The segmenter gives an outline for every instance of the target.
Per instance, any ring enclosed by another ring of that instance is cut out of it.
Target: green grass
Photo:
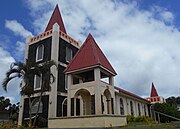
[[[122,129],[180,129],[180,122],[176,122],[164,123],[160,123],[160,124],[153,122],[134,122],[130,123],[126,126],[119,128]]]

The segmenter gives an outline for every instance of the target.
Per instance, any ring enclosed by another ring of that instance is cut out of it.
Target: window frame
[[[37,75],[34,76],[34,90],[37,91],[35,90],[40,90],[41,89],[42,81],[42,75],[41,73],[40,77]],[[37,77],[41,78],[40,79],[40,87],[38,88],[36,88],[36,85]]]
[[[36,50],[36,62],[42,61],[44,56],[44,45],[42,44],[38,46]],[[42,58],[40,59],[38,59],[39,53],[39,48],[42,47],[42,51],[41,55],[42,53]]]
[[[120,98],[120,115],[124,115],[125,114],[124,107],[124,103],[122,98]]]
[[[40,100],[36,98],[32,101],[31,107],[33,107],[30,109],[33,109],[34,106],[35,107],[37,108],[34,110],[31,110],[31,114],[35,114],[37,111],[39,101]],[[41,100],[40,105],[40,107],[38,113],[43,113],[43,104]],[[35,112],[32,112],[33,111]]]
[[[72,60],[72,49],[70,47],[66,47],[66,55],[65,59],[66,57],[66,62],[70,63],[69,62]],[[68,58],[67,53],[69,49],[70,51],[70,60],[68,60]]]
[[[64,86],[65,84],[65,90],[68,90],[68,84],[67,86],[68,82],[67,84],[68,79],[66,78],[69,77],[65,74],[64,77],[65,77],[64,81],[65,80]]]

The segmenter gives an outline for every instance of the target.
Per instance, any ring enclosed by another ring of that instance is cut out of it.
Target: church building
[[[53,60],[58,66],[58,70],[55,66],[50,69],[55,77],[55,82],[51,84],[51,89],[46,91],[43,95],[38,114],[45,122],[42,126],[46,126],[49,128],[59,128],[66,129],[72,128],[76,129],[83,128],[96,128],[119,127],[127,124],[126,117],[127,115],[140,116],[149,116],[148,105],[149,107],[150,102],[144,98],[122,89],[118,86],[114,86],[114,78],[117,74],[113,67],[105,56],[95,40],[91,34],[88,35],[85,41],[82,45],[68,35],[63,22],[58,5],[56,5],[55,9],[44,32],[34,37],[27,37],[25,53],[24,59],[32,63],[42,63],[45,61]],[[34,119],[38,104],[42,78],[36,75],[31,78],[35,93],[31,98],[32,106],[32,110],[29,114],[29,105],[27,96],[21,96],[20,108],[18,125],[26,124],[30,114]]]

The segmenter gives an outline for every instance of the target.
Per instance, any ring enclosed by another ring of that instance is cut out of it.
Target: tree
[[[12,121],[13,122],[17,122],[18,118],[19,106],[19,102],[15,104],[12,104],[9,109],[10,113],[10,118]]]
[[[169,105],[175,108],[176,108],[178,103],[177,104],[178,100],[177,102],[178,99],[173,96],[168,98],[167,97],[166,101]]]
[[[51,89],[50,84],[54,82],[55,81],[55,77],[54,76],[51,72],[50,69],[52,66],[56,66],[57,69],[57,67],[54,61],[47,61],[39,65],[39,69],[41,74],[42,74],[42,83],[40,91],[40,95],[38,105],[37,111],[35,117],[35,119],[33,123],[33,127],[34,127],[36,123],[39,110],[40,106],[40,104],[42,97],[43,93],[48,90],[49,91]]]
[[[19,78],[22,79],[23,85],[22,89],[21,90],[21,95],[27,95],[29,100],[29,115],[30,119],[29,123],[31,127],[32,123],[31,112],[31,98],[30,98],[33,93],[34,95],[34,91],[33,86],[30,85],[30,78],[35,75],[41,76],[40,75],[40,71],[38,66],[36,65],[38,64],[33,64],[28,62],[28,60],[26,60],[25,63],[19,62],[12,63],[10,66],[10,69],[6,72],[6,76],[2,83],[2,85],[3,89],[7,92],[8,83],[13,79],[15,78]]]
[[[168,115],[178,118],[180,118],[180,112],[178,112],[177,108],[170,105],[171,104],[165,103],[160,104],[162,103],[156,103],[154,106],[154,110]],[[162,122],[166,122],[173,121],[173,119],[163,116],[160,116],[161,123]]]
[[[6,97],[2,96],[0,98],[0,111],[6,110],[10,105],[11,105],[10,100],[9,98],[4,98]]]

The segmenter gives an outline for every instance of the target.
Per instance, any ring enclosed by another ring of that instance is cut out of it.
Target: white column
[[[95,113],[96,115],[101,114],[102,114],[101,99],[100,83],[100,69],[99,68],[95,68],[94,71],[94,80],[96,81],[95,92]]]
[[[18,120],[18,125],[22,125],[23,118],[24,106],[24,98],[25,100],[24,96],[21,96],[20,105],[19,113]],[[26,39],[26,42],[24,56],[24,63],[28,63],[26,61],[27,58],[28,60],[29,47],[30,41],[32,37],[30,36],[29,35]],[[24,83],[22,82],[23,83],[22,86],[24,86]]]
[[[56,67],[54,65],[52,68],[51,66],[51,71],[52,73],[55,77],[56,78],[54,83],[51,84],[51,89],[49,97],[49,107],[48,118],[52,118],[56,117],[57,111],[57,91],[58,75],[58,71]],[[54,60],[57,65],[58,65],[59,48],[59,26],[56,22],[53,26],[52,34],[52,38],[51,53],[51,60]]]
[[[67,77],[67,86],[68,90],[67,103],[67,115],[68,117],[71,116],[71,95],[70,90],[72,82],[72,75],[68,74]]]
[[[23,118],[24,106],[24,98],[25,97],[21,96],[20,104],[19,113],[18,120],[18,124],[19,126],[22,125]]]
[[[114,86],[114,76],[110,76],[109,79],[109,84],[112,86]]]

